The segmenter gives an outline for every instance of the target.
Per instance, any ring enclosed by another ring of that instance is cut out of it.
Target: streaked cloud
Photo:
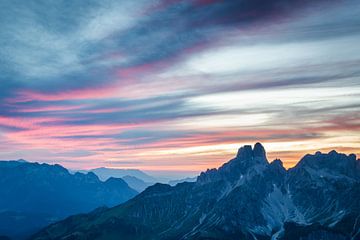
[[[20,158],[49,162],[57,162],[73,168],[89,168],[103,166],[139,168],[148,170],[197,171],[216,166],[232,157],[239,145],[262,141],[269,151],[270,159],[282,157],[287,167],[291,166],[306,152],[334,149],[341,151],[359,153],[360,67],[360,4],[355,0],[333,1],[329,0],[307,1],[264,0],[250,1],[199,1],[195,0],[177,1],[104,1],[57,1],[1,1],[0,6],[0,84],[0,159]]]

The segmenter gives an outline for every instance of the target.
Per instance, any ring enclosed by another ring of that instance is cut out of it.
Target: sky
[[[181,0],[64,1],[40,1],[1,0],[0,8],[0,159],[20,159],[59,164],[74,169],[88,169],[102,166],[118,168],[138,168],[146,171],[197,172],[218,166],[233,157],[240,146],[260,142],[266,147],[269,160],[280,158],[286,167],[292,167],[304,154],[335,149],[340,152],[360,154],[360,1],[354,0]]]

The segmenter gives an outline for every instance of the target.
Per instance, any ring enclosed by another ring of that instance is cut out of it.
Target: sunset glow
[[[303,155],[320,150],[326,152],[335,149],[342,152],[360,154],[360,2],[355,0],[341,1],[316,1],[304,4],[301,0],[278,9],[270,4],[258,9],[252,9],[252,5],[234,8],[229,1],[101,1],[97,4],[75,4],[63,10],[60,5],[49,10],[46,4],[24,2],[23,8],[4,3],[0,10],[0,70],[0,160],[19,159],[60,164],[72,169],[89,169],[97,167],[130,168],[152,171],[175,171],[198,172],[219,166],[234,156],[241,145],[262,142],[268,152],[269,162],[279,157],[286,167],[292,167]]]

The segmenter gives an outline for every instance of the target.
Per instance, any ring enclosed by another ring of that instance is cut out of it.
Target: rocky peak
[[[357,162],[355,154],[346,155],[346,154],[339,153],[333,150],[328,153],[322,153],[318,151],[314,155],[310,154],[305,155],[295,167],[295,169],[305,169],[322,170],[326,170],[335,173],[341,174],[350,177],[356,177],[356,178],[360,177],[360,173],[357,167]]]
[[[283,167],[283,163],[280,159],[276,159],[270,163],[270,165],[276,168],[281,169],[286,169]]]
[[[246,163],[247,166],[257,164],[266,164],[268,163],[265,150],[261,143],[255,143],[253,150],[251,145],[246,145],[240,148],[238,151],[236,158],[239,161]]]
[[[264,147],[260,143],[256,143],[253,149],[251,145],[245,145],[240,148],[237,153],[236,157],[230,161],[226,163],[218,169],[209,169],[205,172],[202,172],[198,178],[199,183],[219,181],[221,180],[234,181],[238,180],[241,175],[246,174],[249,170],[251,168],[258,165],[267,165],[269,164],[266,157],[266,153]]]
[[[260,157],[266,159],[266,153],[264,148],[261,143],[257,142],[254,146],[253,153],[254,157]]]
[[[237,154],[236,158],[243,159],[245,159],[252,158],[253,154],[252,146],[250,145],[247,145],[240,147]]]

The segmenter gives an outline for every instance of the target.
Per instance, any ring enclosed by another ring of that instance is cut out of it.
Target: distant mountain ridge
[[[279,159],[269,163],[262,145],[258,143],[254,147],[246,146],[239,149],[236,157],[217,169],[211,169],[202,173],[194,183],[187,182],[178,184],[174,187],[164,184],[156,184],[129,201],[116,207],[83,215],[74,216],[52,225],[32,237],[37,240],[48,239],[102,239],[110,240],[114,239],[159,240],[195,239],[248,240],[360,240],[360,162],[353,153],[349,156],[332,151],[327,154],[318,152],[313,155],[308,154],[292,169],[286,170]]]
[[[129,187],[122,179],[111,178],[104,182],[100,181],[98,177],[93,173],[89,173],[85,174],[81,173],[70,174],[68,170],[59,165],[55,165],[32,163],[23,160],[19,161],[0,161],[0,235],[7,235],[17,239],[24,237],[29,234],[32,234],[48,224],[73,214],[84,213],[99,207],[104,206],[112,207],[129,199],[135,196],[137,192]]]
[[[122,169],[112,168],[100,167],[102,168],[97,168],[89,170],[88,172],[92,172],[96,174],[100,179],[100,180],[105,181],[109,178],[111,177],[118,178],[122,178],[126,176],[132,176],[137,178],[145,182],[146,183],[156,183],[157,181],[158,180],[140,170],[136,169]]]
[[[197,179],[197,177],[188,177],[186,178],[185,178],[177,180],[172,180],[167,183],[171,186],[174,186],[180,183],[189,182],[195,182]]]
[[[92,172],[96,174],[102,181],[106,181],[110,177],[120,178],[124,180],[130,187],[140,192],[144,191],[148,187],[156,183],[167,183],[172,186],[173,186],[179,183],[186,182],[195,182],[198,177],[188,177],[174,180],[170,180],[165,177],[154,177],[138,169],[121,169],[113,168],[102,167],[89,170],[78,170],[73,172],[79,172],[83,173]]]
[[[141,192],[145,190],[148,187],[154,184],[155,183],[150,183],[144,182],[144,181],[133,176],[128,176],[128,175],[121,178],[132,188],[139,192]]]

